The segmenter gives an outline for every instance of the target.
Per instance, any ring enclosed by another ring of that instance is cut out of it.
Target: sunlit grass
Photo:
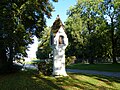
[[[82,64],[78,63],[76,64],[72,64],[68,66],[67,67],[67,68],[74,69],[87,70],[93,70],[102,71],[115,72],[120,72],[120,64]]]
[[[120,88],[120,81],[118,82],[113,80],[116,80],[114,79],[110,79],[105,77],[95,76],[90,75],[89,77],[89,75],[75,74],[70,74],[70,75],[67,79],[65,78],[60,78],[62,82],[60,83],[62,83],[61,86],[66,90],[66,89],[69,90],[77,89],[78,90],[82,89],[86,90],[90,89],[99,90],[107,90],[105,89],[110,90],[114,89],[119,90]],[[59,79],[58,80],[59,82]]]
[[[120,90],[120,79],[100,76],[79,74],[73,74],[69,73],[68,75],[69,75],[68,77],[64,77],[56,78],[52,76],[42,76],[33,72],[34,71],[20,71],[20,72],[7,75],[0,75],[0,90],[90,90],[88,89],[97,90]]]

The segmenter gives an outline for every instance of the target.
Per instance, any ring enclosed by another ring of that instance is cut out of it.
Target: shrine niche
[[[65,68],[65,48],[67,47],[68,43],[68,39],[64,29],[64,26],[61,21],[59,17],[58,15],[55,21],[52,26],[51,30],[50,39],[50,45],[53,50],[53,73],[52,74],[56,76],[67,76],[67,74]]]
[[[59,36],[59,44],[64,44],[64,36]]]

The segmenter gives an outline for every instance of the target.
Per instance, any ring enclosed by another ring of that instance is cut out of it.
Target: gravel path
[[[106,72],[102,71],[88,70],[84,70],[72,69],[68,69],[65,71],[72,73],[79,73],[88,74],[101,75],[112,77],[115,77],[120,78],[120,72]]]

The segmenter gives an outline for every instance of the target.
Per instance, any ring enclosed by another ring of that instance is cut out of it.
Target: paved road
[[[120,78],[120,72],[108,72],[100,71],[88,70],[84,70],[72,69],[68,69],[65,71],[72,73],[79,73],[88,74],[101,75],[112,77],[115,77]]]

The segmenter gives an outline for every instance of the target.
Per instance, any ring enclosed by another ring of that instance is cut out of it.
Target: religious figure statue
[[[53,75],[58,76],[58,75],[63,76],[67,76],[67,74],[65,68],[65,48],[67,47],[68,43],[68,39],[66,34],[64,30],[64,27],[59,17],[58,16],[53,24],[51,32],[51,44],[50,42],[51,47],[53,50]]]

